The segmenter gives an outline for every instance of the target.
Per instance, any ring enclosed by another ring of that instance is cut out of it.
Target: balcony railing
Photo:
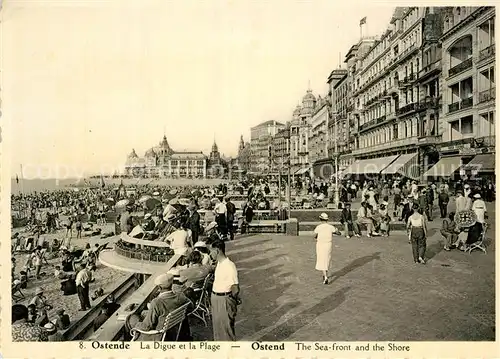
[[[386,120],[386,116],[384,115],[380,117],[372,120],[360,126],[358,131],[361,132],[374,127],[382,123]]]
[[[396,114],[399,115],[407,114],[408,113],[416,110],[417,108],[418,103],[416,102],[415,102],[404,106],[396,110]]]
[[[495,44],[492,45],[484,49],[479,52],[479,56],[478,61],[481,61],[486,59],[494,55],[495,55]]]
[[[473,99],[472,97],[468,97],[470,98],[463,99],[460,101],[458,101],[449,105],[448,106],[448,113],[452,113],[457,111],[460,110],[469,108],[473,106]]]
[[[479,92],[479,97],[478,102],[481,103],[487,102],[495,99],[495,87],[493,87],[487,90]]]
[[[418,143],[418,137],[413,137],[396,140],[390,141],[385,143],[372,146],[368,147],[365,147],[351,151],[353,155],[364,154],[370,152],[384,150],[392,148],[396,148],[398,147],[414,145]]]
[[[439,71],[441,66],[441,62],[439,60],[427,65],[419,72],[419,77],[421,78],[435,71]]]
[[[448,74],[448,76],[453,76],[469,69],[472,68],[472,57],[468,59],[453,67],[449,69]]]

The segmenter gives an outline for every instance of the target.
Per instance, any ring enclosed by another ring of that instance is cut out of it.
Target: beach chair
[[[25,299],[25,297],[21,290],[22,281],[12,286],[12,292],[11,290],[12,295],[12,299],[17,303],[19,301]]]
[[[474,243],[473,243],[465,248],[465,252],[471,253],[474,249],[478,249],[482,251],[486,254],[486,247],[484,243],[484,242],[486,238],[486,232],[488,227],[487,223],[483,224],[483,228],[479,240]]]
[[[213,273],[209,273],[204,280],[202,287],[198,288],[193,288],[195,293],[199,293],[199,297],[195,303],[193,303],[194,307],[192,311],[188,313],[188,316],[193,316],[203,321],[206,327],[208,326],[206,318],[210,316],[210,308],[209,287],[210,283],[213,277]]]
[[[168,330],[178,326],[176,337],[176,341],[178,340],[183,322],[186,316],[187,310],[190,304],[189,302],[171,312],[165,317],[163,327],[159,330],[153,330],[145,331],[141,329],[137,328],[132,328],[130,333],[132,337],[132,341],[136,341],[139,337],[139,334],[150,335],[155,335],[162,334],[162,338],[161,342],[164,342]]]

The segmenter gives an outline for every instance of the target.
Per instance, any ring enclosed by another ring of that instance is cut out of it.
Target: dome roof
[[[312,94],[312,90],[309,89],[303,98],[303,102],[310,101],[316,101],[316,99],[314,95]]]

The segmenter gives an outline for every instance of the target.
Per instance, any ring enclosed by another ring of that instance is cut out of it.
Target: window
[[[468,116],[461,119],[461,133],[464,134],[472,134],[473,132],[473,118],[472,116]]]

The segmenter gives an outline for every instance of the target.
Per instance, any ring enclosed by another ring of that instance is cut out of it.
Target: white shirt
[[[175,251],[173,252],[176,253],[183,254],[188,247],[187,244],[188,236],[188,232],[184,230],[180,229],[179,229],[170,234],[166,239],[170,241],[171,244],[171,248]]]
[[[176,208],[169,204],[165,207],[163,214],[163,216],[164,220],[168,220],[170,216],[171,217],[176,212]]]
[[[238,279],[238,275],[236,267],[234,263],[227,257],[221,261],[217,263],[214,274],[213,292],[218,293],[226,293],[231,291],[231,285],[239,284]]]
[[[468,208],[467,198],[466,198],[462,196],[456,198],[456,211],[459,212],[467,210]]]
[[[84,270],[80,270],[77,275],[75,280],[76,284],[76,286],[82,286],[89,283],[92,279],[92,277],[91,272],[87,269],[82,269]]]
[[[326,223],[322,223],[315,228],[314,233],[317,234],[317,241],[320,242],[332,242],[332,238],[333,234],[337,232],[336,228],[330,224]]]
[[[227,208],[225,203],[224,202],[220,202],[215,206],[214,211],[217,214],[226,214],[227,212]]]
[[[485,219],[486,207],[484,200],[478,199],[474,201],[472,205],[472,209],[475,213],[477,218],[477,222],[481,223],[485,223]]]

